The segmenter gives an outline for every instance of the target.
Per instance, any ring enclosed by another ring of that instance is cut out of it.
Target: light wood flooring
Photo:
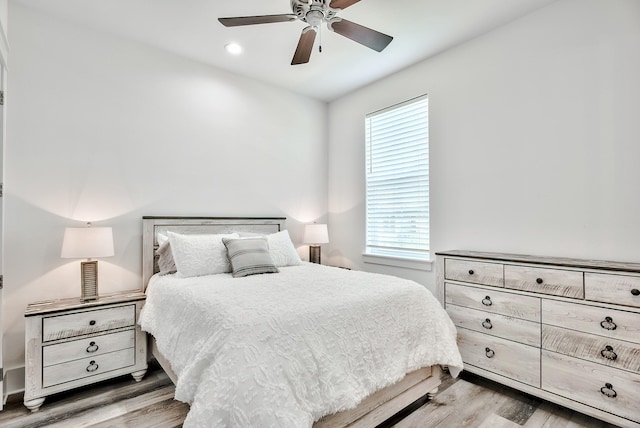
[[[105,428],[110,427],[139,428],[168,428],[181,426],[189,409],[187,405],[173,400],[174,385],[159,367],[154,367],[140,383],[135,383],[130,376],[120,378],[47,398],[39,413],[31,413],[22,405],[21,397],[12,397],[0,415],[0,428],[71,427]],[[542,428],[610,428],[614,426],[518,392],[512,389],[467,373],[455,380],[445,373],[439,394],[431,401],[419,401],[395,418],[386,422],[383,427],[408,428],[453,428],[457,427],[482,428]]]

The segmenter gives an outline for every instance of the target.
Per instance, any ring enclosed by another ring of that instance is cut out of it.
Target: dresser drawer
[[[602,336],[636,343],[640,343],[640,314],[624,311],[585,305],[543,299],[542,306],[542,323]]]
[[[103,331],[135,325],[135,305],[129,305],[117,307],[80,312],[66,315],[47,317],[43,318],[43,342],[67,338]]]
[[[583,272],[525,266],[506,265],[504,269],[505,287],[508,288],[539,293],[568,297],[580,298],[584,298]]]
[[[585,273],[585,299],[595,301],[638,307],[640,307],[640,277],[636,276],[619,275],[611,274]]]
[[[534,346],[540,346],[541,337],[540,328],[540,323],[520,319],[497,314],[484,311],[480,311],[454,305],[447,305],[447,312],[456,326],[499,337]]]
[[[547,350],[583,359],[640,374],[640,345],[629,342],[589,334],[548,325],[543,325],[542,332],[542,347]]]
[[[478,367],[536,387],[540,387],[540,349],[534,347],[521,344],[485,334],[460,328],[458,332],[458,344],[464,363]]]
[[[47,387],[88,377],[124,368],[135,365],[135,348],[131,348],[97,356],[89,357],[52,366],[45,367],[43,370],[43,387]]]
[[[100,335],[43,347],[43,366],[45,367],[83,358],[96,356],[124,349],[135,347],[135,330],[131,329],[116,333]]]
[[[447,305],[451,304],[522,319],[536,322],[540,322],[540,298],[515,294],[491,289],[485,289],[455,284],[445,283],[445,301]]]
[[[571,357],[547,351],[542,351],[542,388],[553,393],[620,416],[640,423],[640,376],[627,372]]]
[[[504,287],[503,274],[503,266],[502,264],[450,259],[445,259],[445,279],[450,280],[460,281],[493,286]]]

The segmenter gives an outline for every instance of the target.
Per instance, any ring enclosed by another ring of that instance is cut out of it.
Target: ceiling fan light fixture
[[[237,43],[229,43],[225,45],[225,49],[228,53],[236,56],[242,54],[243,50],[242,46]]]
[[[325,19],[325,16],[323,12],[319,10],[310,10],[306,15],[305,20],[307,23],[313,27],[319,27]]]

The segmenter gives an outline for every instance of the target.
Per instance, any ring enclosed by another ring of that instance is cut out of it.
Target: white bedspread
[[[456,345],[455,327],[439,303],[426,288],[414,282],[394,277],[304,263],[299,266],[281,268],[281,273],[237,278],[224,274],[192,278],[176,278],[171,275],[153,277],[147,290],[147,299],[139,322],[143,329],[155,336],[159,350],[170,362],[178,378],[175,399],[192,404],[184,427],[309,427],[322,416],[355,407],[366,396],[401,379],[407,373],[422,367],[438,364],[447,365],[455,377],[462,368],[462,361]]]

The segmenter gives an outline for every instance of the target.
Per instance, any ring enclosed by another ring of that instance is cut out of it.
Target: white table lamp
[[[92,259],[94,258],[114,256],[114,249],[112,227],[91,227],[91,223],[87,223],[87,227],[81,228],[66,228],[64,236],[61,254],[61,258],[85,258],[88,260],[81,263],[81,301],[94,300],[98,298],[98,278],[97,261]]]
[[[309,262],[320,264],[321,262],[321,249],[320,244],[324,244],[329,243],[328,232],[327,224],[310,224],[305,226],[303,243],[309,244]]]

